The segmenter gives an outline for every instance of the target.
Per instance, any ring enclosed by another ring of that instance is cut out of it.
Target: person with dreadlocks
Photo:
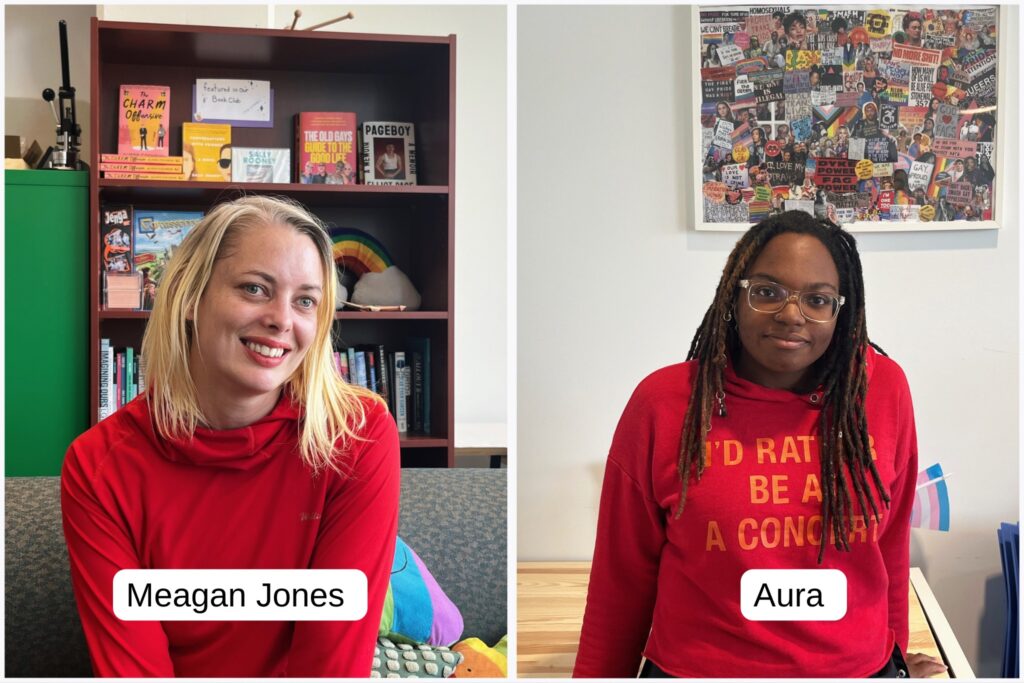
[[[640,677],[895,677],[907,673],[902,655],[908,644],[909,531],[917,471],[916,437],[911,397],[903,371],[868,339],[861,265],[854,238],[835,224],[798,211],[787,211],[756,224],[739,240],[728,258],[714,299],[692,341],[686,362],[655,371],[636,388],[616,428],[606,467],[588,597],[574,677],[634,677],[643,655],[648,658]],[[740,578],[749,569],[817,569],[841,569],[848,582],[847,614],[837,621],[747,621],[740,611]],[[912,673],[934,674],[945,668],[924,655],[910,655]]]

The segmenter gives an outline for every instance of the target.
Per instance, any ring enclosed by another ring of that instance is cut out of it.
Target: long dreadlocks
[[[811,368],[815,386],[822,386],[822,407],[818,423],[821,467],[823,531],[817,563],[821,564],[827,543],[827,531],[831,529],[837,549],[848,551],[852,506],[847,480],[847,472],[862,514],[870,508],[876,522],[880,519],[878,502],[868,481],[869,475],[886,508],[891,501],[871,456],[865,413],[865,401],[867,389],[866,349],[869,344],[885,356],[884,351],[868,339],[865,320],[864,291],[861,264],[854,237],[830,221],[817,219],[802,211],[787,211],[756,224],[741,237],[727,260],[716,294],[692,340],[687,360],[698,360],[698,370],[683,425],[678,466],[682,488],[677,517],[683,512],[691,474],[699,480],[705,468],[706,446],[715,401],[724,401],[723,375],[728,359],[740,349],[740,338],[731,313],[737,300],[738,282],[771,238],[787,232],[814,236],[828,249],[839,274],[840,290],[847,300],[839,313],[831,343],[823,356]]]

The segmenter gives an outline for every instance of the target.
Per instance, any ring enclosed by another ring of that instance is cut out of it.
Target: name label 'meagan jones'
[[[355,621],[363,618],[367,611],[367,580],[362,571],[347,569],[273,570],[182,569],[140,570],[119,570],[113,581],[114,613],[122,621]]]
[[[770,570],[747,570],[740,579],[741,611],[746,619],[753,621],[836,621],[845,616],[847,608],[847,580],[842,571],[834,569],[774,569]]]

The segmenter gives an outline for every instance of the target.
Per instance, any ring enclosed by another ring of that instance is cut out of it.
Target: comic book
[[[113,205],[103,204],[100,210],[100,238],[101,260],[104,271],[112,273],[132,273],[133,256],[132,245],[132,205]]]
[[[158,285],[168,261],[187,234],[203,217],[203,212],[185,211],[168,211],[136,209],[134,213],[134,269],[143,276],[143,296],[142,309],[152,310]]]
[[[183,173],[187,180],[207,182],[228,182],[232,181],[231,164],[231,126],[227,124],[212,124],[187,122],[182,124],[183,138]]]
[[[232,147],[232,181],[246,183],[290,183],[290,150],[286,148],[262,148]]]
[[[295,175],[299,182],[305,184],[354,184],[356,180],[357,159],[356,148],[356,114],[351,112],[301,112],[295,115],[296,157]]]
[[[158,85],[119,85],[118,154],[151,157],[168,157],[168,143],[170,120],[170,87]]]
[[[366,121],[360,128],[364,183],[368,185],[416,185],[416,158],[414,124],[406,122],[374,121]]]

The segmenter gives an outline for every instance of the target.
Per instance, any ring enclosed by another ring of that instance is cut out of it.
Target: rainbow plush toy
[[[352,273],[358,278],[368,272],[379,273],[394,264],[390,255],[383,245],[374,237],[358,229],[345,227],[328,229],[333,245],[332,249],[335,263],[344,267],[344,271]]]
[[[452,647],[452,651],[463,655],[463,660],[456,668],[452,678],[507,678],[507,634],[492,648],[476,637],[463,640]]]

